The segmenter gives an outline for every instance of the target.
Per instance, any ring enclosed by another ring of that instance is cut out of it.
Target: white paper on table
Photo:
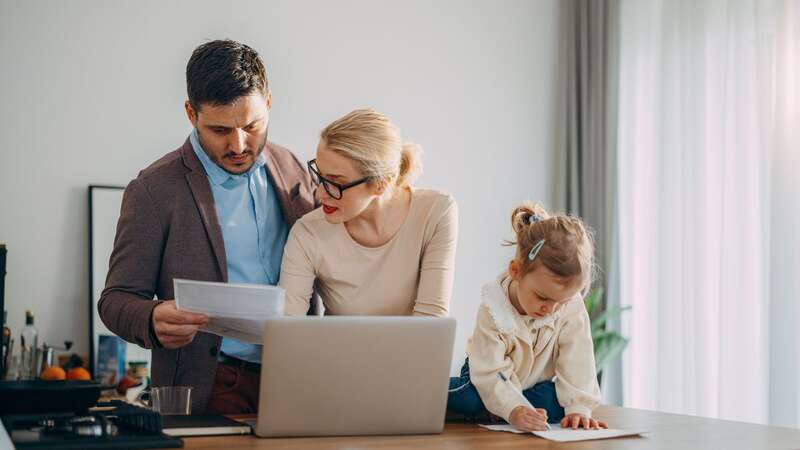
[[[177,309],[206,314],[210,319],[208,324],[200,330],[236,339],[246,343],[260,344],[266,318],[283,316],[285,304],[285,289],[275,286],[251,284],[239,284],[197,281],[181,279],[174,279],[174,291]]]
[[[604,429],[594,430],[563,428],[559,425],[551,425],[551,430],[527,432],[516,429],[513,425],[508,424],[500,425],[488,425],[480,424],[480,426],[493,431],[499,431],[510,432],[520,434],[530,433],[549,440],[560,442],[568,442],[590,440],[615,438],[629,436],[636,436],[648,432],[647,430],[639,429]]]
[[[0,448],[7,449],[13,449],[15,448],[9,434],[6,430],[1,420],[0,422]]]

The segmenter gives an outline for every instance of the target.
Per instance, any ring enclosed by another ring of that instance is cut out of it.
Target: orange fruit
[[[64,369],[58,366],[47,366],[42,372],[40,376],[42,380],[63,380],[67,377]]]
[[[82,367],[75,367],[71,369],[66,373],[66,378],[69,380],[91,380],[91,375],[88,370]]]

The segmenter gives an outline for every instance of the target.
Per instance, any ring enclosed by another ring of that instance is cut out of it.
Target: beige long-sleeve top
[[[332,224],[327,222],[321,209],[314,210],[298,220],[290,232],[284,252],[279,285],[286,289],[285,314],[290,315],[303,315],[308,309],[315,282],[328,314],[341,315],[402,315],[447,316],[452,292],[458,225],[456,201],[449,195],[432,190],[413,189],[409,213],[405,221],[390,242],[378,247],[365,247],[353,240],[343,224]]]
[[[591,418],[591,411],[600,403],[600,390],[597,382],[589,318],[582,300],[579,296],[569,301],[552,315],[541,319],[536,319],[519,313],[508,298],[509,278],[503,274],[496,280],[483,286],[481,303],[474,332],[467,345],[471,380],[488,410],[508,421],[511,411],[518,406],[527,405],[520,391],[532,387],[537,383],[555,378],[556,393],[560,404],[565,408],[566,414],[579,413]],[[512,388],[498,376],[501,371],[517,389]]]

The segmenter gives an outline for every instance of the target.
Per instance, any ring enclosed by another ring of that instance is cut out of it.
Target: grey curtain
[[[566,185],[566,207],[569,212],[581,217],[594,229],[597,261],[599,271],[595,286],[602,286],[606,293],[606,307],[619,306],[617,248],[617,204],[616,186],[618,55],[619,29],[619,0],[567,0],[563,4],[565,43],[565,135],[563,140],[566,157],[565,177]],[[603,388],[605,401],[618,404],[622,403],[621,365],[618,361],[603,372]],[[619,324],[612,320],[607,327],[619,329]]]

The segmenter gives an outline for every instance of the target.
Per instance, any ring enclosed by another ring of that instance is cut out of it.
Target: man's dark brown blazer
[[[205,172],[188,139],[182,147],[166,155],[142,171],[125,189],[105,287],[98,304],[100,317],[110,330],[126,340],[152,350],[152,379],[154,385],[185,385],[194,386],[192,412],[203,412],[206,407],[216,372],[221,337],[208,333],[198,333],[188,346],[172,350],[162,348],[155,335],[151,323],[152,310],[163,300],[174,299],[173,278],[227,282],[227,265],[223,239],[211,188]],[[289,150],[269,142],[265,151],[266,169],[275,189],[289,228],[303,215],[314,207],[313,189],[304,167]]]

